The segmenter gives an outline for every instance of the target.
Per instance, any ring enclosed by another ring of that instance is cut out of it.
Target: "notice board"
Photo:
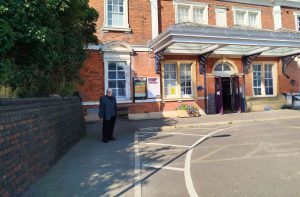
[[[145,77],[135,77],[133,78],[134,92],[134,98],[138,100],[139,99],[146,99],[147,97],[147,78]]]

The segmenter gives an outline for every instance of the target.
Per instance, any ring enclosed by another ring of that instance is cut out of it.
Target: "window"
[[[192,87],[191,64],[181,64],[180,67],[180,73],[181,89],[181,95],[192,95]]]
[[[266,64],[265,67],[265,94],[268,95],[273,95],[273,83],[272,68],[272,64]]]
[[[124,4],[123,0],[108,0],[107,7],[107,12],[108,26],[115,26],[122,27],[124,24]]]
[[[300,16],[297,16],[297,30],[300,31]]]
[[[175,4],[176,8],[176,23],[189,22],[197,23],[202,24],[208,24],[208,13],[207,11],[209,6],[201,4],[197,3],[189,4],[183,4],[177,3]]]
[[[216,11],[216,25],[220,27],[227,27],[227,13],[226,8],[216,8],[215,13]]]
[[[300,31],[300,11],[296,11],[295,13],[294,11],[295,21],[295,26],[297,31]]]
[[[256,96],[270,96],[274,95],[274,90],[273,71],[273,64],[268,64],[261,63],[257,64],[253,64],[252,66],[253,70],[253,95]]]
[[[113,95],[117,97],[126,97],[126,63],[124,62],[109,62],[108,65],[108,88],[111,88],[113,91]]]
[[[254,95],[262,95],[261,88],[261,65],[253,65],[253,89]]]
[[[235,73],[234,69],[231,68],[233,67],[229,65],[231,64],[224,62],[222,62],[218,64],[214,67],[214,75],[217,76],[226,77],[230,77]]]
[[[164,85],[165,95],[168,96],[176,96],[177,94],[176,87],[177,79],[176,64],[165,64],[164,67]]]
[[[104,31],[114,30],[115,31],[130,31],[128,21],[128,0],[104,0],[104,4],[105,8],[104,10],[105,12],[104,23],[102,29]]]
[[[178,8],[178,21],[179,23],[184,22],[188,22],[189,20],[189,6],[181,5],[179,5]]]
[[[167,98],[191,98],[193,94],[193,64],[191,63],[181,62],[178,62],[174,63],[167,63],[163,64],[163,71],[164,93],[164,97]]]
[[[261,28],[261,11],[257,10],[247,9],[235,9],[234,7],[234,22],[236,25],[245,26],[256,28]]]

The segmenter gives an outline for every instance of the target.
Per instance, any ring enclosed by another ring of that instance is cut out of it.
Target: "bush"
[[[199,114],[199,110],[198,106],[192,104],[190,105],[186,104],[182,104],[175,110],[181,110],[185,111],[191,116],[198,116]]]
[[[60,94],[64,96],[72,93],[74,85],[80,83],[80,71],[87,56],[87,52],[84,48],[90,43],[97,43],[97,38],[94,34],[96,31],[96,23],[98,16],[97,11],[89,6],[88,0],[54,0],[48,1],[32,0],[28,1],[10,0],[0,0],[0,86],[8,87],[20,97],[35,97],[48,96],[52,94]]]

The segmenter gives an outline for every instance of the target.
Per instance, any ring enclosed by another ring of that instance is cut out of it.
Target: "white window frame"
[[[298,17],[300,17],[300,11],[295,11],[294,14],[295,21],[295,25],[296,31],[300,31],[300,25],[299,27]]]
[[[195,65],[196,65],[195,61],[181,60],[177,60],[171,61],[173,60],[170,60],[162,62],[162,80],[163,98],[166,99],[194,99],[196,93],[195,89],[196,85],[195,79],[196,81],[196,74]],[[165,94],[164,71],[164,65],[166,64],[175,64],[176,66],[176,95],[167,95]],[[181,86],[180,69],[180,65],[182,64],[191,64],[191,94],[187,94],[181,95]]]
[[[128,0],[123,0],[123,13],[124,11],[123,18],[123,26],[109,26],[108,23],[108,0],[104,0],[104,16],[103,27],[101,28],[103,32],[112,31],[118,31],[131,32],[131,30],[129,26],[128,19]]]
[[[116,97],[117,101],[131,100],[131,88],[130,84],[131,74],[131,61],[130,54],[126,53],[109,52],[105,52],[104,55],[104,70],[105,84],[104,89],[105,91],[108,87],[108,66],[109,62],[125,62],[126,64],[125,71],[126,89],[126,96],[124,97]]]
[[[244,26],[254,28],[262,28],[261,15],[261,10],[256,9],[252,8],[244,8],[234,7],[233,9],[232,7],[233,13],[233,20],[235,25],[239,25],[241,24],[237,24],[236,15],[238,11],[245,12],[244,24],[240,26]],[[252,13],[256,13],[257,15],[257,23],[255,27],[251,27],[249,23],[249,12]]]
[[[252,76],[251,82],[252,84],[252,93],[253,97],[276,97],[278,93],[278,79],[277,64],[278,63],[274,62],[256,61],[251,64]],[[261,65],[261,95],[256,95],[254,94],[253,81],[253,65],[257,65],[257,64]],[[267,64],[272,64],[272,70],[273,88],[273,95],[266,95],[265,78],[265,65],[269,65]]]
[[[219,25],[219,27],[227,27],[228,26],[227,17],[227,8],[223,7],[216,7],[215,10],[216,22],[216,26],[218,26],[217,24],[218,19],[217,14],[218,13],[225,13],[225,24],[221,25]]]
[[[178,6],[189,6],[188,21],[186,22],[193,22],[193,13],[194,7],[197,7],[203,9],[203,21],[200,23],[197,24],[208,24],[208,4],[196,2],[188,2],[177,0],[174,1],[175,9],[175,23],[178,23],[179,19],[178,16]]]

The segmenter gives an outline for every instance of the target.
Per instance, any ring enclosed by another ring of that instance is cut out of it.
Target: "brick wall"
[[[80,72],[81,78],[84,82],[83,85],[79,85],[77,88],[84,102],[85,101],[99,101],[99,99],[103,94],[104,96],[104,64],[102,55],[103,54],[98,51],[94,50],[89,50],[87,59],[85,62],[84,66],[81,70]]]
[[[85,131],[83,115],[82,115],[80,102],[77,97],[62,99],[50,98],[28,99],[12,99],[14,100],[4,99],[0,99],[0,191],[0,197],[19,196],[38,178],[48,171],[51,166],[80,139],[80,137]]]

